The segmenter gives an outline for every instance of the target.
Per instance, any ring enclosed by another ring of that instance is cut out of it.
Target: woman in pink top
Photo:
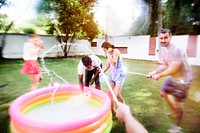
[[[43,78],[40,71],[39,65],[37,61],[40,50],[44,48],[44,47],[41,42],[43,42],[40,40],[40,36],[36,34],[34,34],[30,36],[29,41],[24,44],[23,51],[23,55],[24,63],[21,72],[22,74],[26,74],[30,76],[29,77],[31,81],[31,85],[29,89],[31,91],[36,90],[39,85],[39,83]]]

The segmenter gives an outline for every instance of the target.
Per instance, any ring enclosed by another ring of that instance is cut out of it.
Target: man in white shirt
[[[99,57],[98,57],[95,55],[91,55],[87,56],[84,56],[80,61],[78,65],[78,70],[79,84],[82,91],[84,91],[84,86],[90,87],[88,86],[91,85],[95,82],[95,88],[99,90],[101,90],[99,78],[99,75],[101,71],[102,66],[102,62]],[[85,72],[85,84],[83,84],[83,75]]]

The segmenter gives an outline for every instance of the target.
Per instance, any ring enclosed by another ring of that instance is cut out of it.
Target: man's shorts
[[[192,83],[187,84],[183,84],[172,81],[171,77],[169,77],[164,84],[161,91],[162,92],[166,94],[169,94],[174,96],[176,101],[181,102],[185,102],[186,100],[186,96],[187,98],[189,88],[191,84]]]

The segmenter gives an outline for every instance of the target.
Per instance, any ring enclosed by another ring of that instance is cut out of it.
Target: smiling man
[[[182,104],[181,103],[185,102],[186,98],[188,94],[189,86],[191,85],[192,77],[192,71],[190,66],[187,60],[187,56],[185,52],[180,48],[175,45],[171,42],[172,34],[170,30],[168,29],[162,29],[159,34],[160,40],[160,44],[163,48],[164,46],[163,55],[163,62],[162,66],[158,68],[158,69],[147,74],[146,78],[151,78],[155,80],[168,76],[168,77],[162,88],[160,92],[160,96],[164,98],[171,108],[172,110],[176,115],[176,125],[172,126],[173,127],[168,130],[168,132],[179,132],[181,128],[180,129],[180,124],[183,114]],[[170,99],[169,95],[173,96],[174,99]]]

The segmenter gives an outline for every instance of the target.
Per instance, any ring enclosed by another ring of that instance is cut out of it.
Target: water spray
[[[41,58],[42,66],[45,72],[46,73],[47,73],[50,78],[50,82],[52,83],[52,76],[50,72],[51,72],[57,77],[62,80],[65,84],[68,84],[64,79],[57,74],[56,73],[55,71],[47,69],[45,65],[45,63],[44,58],[46,54],[50,52],[57,47],[63,46],[63,44],[58,44],[60,45],[55,45],[43,53]]]
[[[141,76],[145,76],[146,78],[146,74],[135,72],[125,71],[128,73]]]
[[[62,80],[65,84],[69,85],[64,79],[57,74],[56,73],[55,71],[47,69],[45,65],[45,63],[44,58],[46,54],[50,52],[57,47],[60,47],[64,45],[62,44],[58,44],[60,45],[55,45],[43,53],[41,60],[43,69],[44,69],[45,73],[47,73],[50,78],[50,82],[52,82],[48,85],[54,87],[55,87],[55,88],[52,94],[51,100],[51,104],[53,104],[53,100],[56,92],[59,87],[60,87],[59,83],[54,83],[53,85],[52,81],[53,82],[52,76],[51,72],[52,73],[57,77]]]

